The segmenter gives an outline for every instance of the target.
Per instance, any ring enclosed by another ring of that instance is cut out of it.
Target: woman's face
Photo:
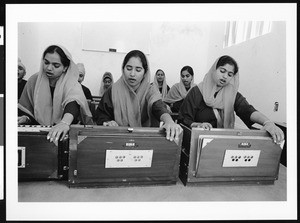
[[[136,90],[139,86],[144,77],[145,71],[142,65],[140,58],[136,57],[131,57],[126,64],[123,69],[124,75],[125,75],[125,79],[129,86],[133,88],[133,90]]]
[[[159,71],[158,70],[156,74],[157,82],[163,82],[165,77],[164,72],[160,70]]]
[[[107,78],[104,78],[103,82],[104,86],[105,89],[109,88],[111,86],[112,82],[110,78],[109,77],[105,77]]]
[[[44,72],[49,79],[58,79],[62,74],[64,72],[67,70],[67,67],[64,67],[61,61],[59,54],[58,55],[55,51],[54,53],[47,53],[44,58],[43,69]]]
[[[181,72],[181,79],[183,83],[186,88],[189,88],[193,79],[193,76],[186,70],[185,70]]]
[[[25,71],[23,67],[18,65],[18,78],[19,80],[23,78],[25,75]]]
[[[234,75],[234,66],[229,64],[226,64],[222,66],[219,66],[215,72],[214,79],[218,87],[223,87],[227,85],[230,82]]]

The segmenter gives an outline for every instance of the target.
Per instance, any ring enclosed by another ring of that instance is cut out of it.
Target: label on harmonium
[[[141,168],[139,167],[147,168],[151,167],[152,162],[153,150],[106,150],[106,155],[105,168]]]
[[[19,125],[18,127],[18,131],[21,132],[35,132],[48,131],[50,130],[52,126],[40,125]]]

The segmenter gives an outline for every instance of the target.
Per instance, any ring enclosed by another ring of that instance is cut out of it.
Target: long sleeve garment
[[[199,123],[207,122],[211,124],[213,128],[217,128],[217,120],[214,113],[212,108],[206,105],[202,95],[197,85],[190,90],[190,91],[187,95],[182,104],[179,113],[178,122],[183,124],[189,127],[194,122],[201,122]],[[245,124],[249,129],[254,123],[250,119],[251,114],[257,110],[253,106],[248,103],[245,97],[243,97],[241,93],[237,92],[237,93],[234,105],[234,110],[237,116],[242,120]]]
[[[103,121],[104,122],[115,120],[114,115],[114,111],[112,99],[112,88],[109,88],[104,94],[97,108],[96,112],[97,122],[96,120],[97,125],[103,125]],[[152,113],[154,116],[158,121],[159,124],[160,116],[163,114],[168,112],[166,105],[161,101],[163,100],[159,100],[155,102],[154,101],[152,108]],[[144,122],[148,119],[148,115],[146,111],[142,113],[141,121]],[[159,127],[157,126],[152,126],[155,127]]]
[[[63,117],[65,113],[69,113],[73,115],[74,118],[72,124],[74,124],[78,123],[78,117],[80,113],[80,108],[77,102],[75,101],[71,101],[66,105],[64,110],[63,113],[62,117]],[[29,117],[30,121],[29,125],[30,124],[33,125],[37,125],[41,123],[39,123],[30,115],[19,109],[18,110],[18,116],[20,116],[25,115]],[[50,90],[52,98],[53,100],[53,96],[55,88],[55,87],[50,87]],[[56,122],[55,124],[57,124]]]
[[[87,99],[92,101],[93,100],[92,95],[89,89],[90,88],[88,88],[82,84],[81,83],[82,89],[86,98]]]

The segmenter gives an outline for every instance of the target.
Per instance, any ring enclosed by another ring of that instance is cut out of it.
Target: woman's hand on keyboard
[[[70,128],[70,127],[67,123],[63,122],[59,122],[59,123],[52,127],[49,132],[47,136],[47,140],[50,140],[51,143],[52,141],[57,145],[58,140],[62,141],[68,132]]]

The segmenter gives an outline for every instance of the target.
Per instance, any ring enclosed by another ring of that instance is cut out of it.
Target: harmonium
[[[182,125],[184,132],[182,146],[179,177],[184,185],[209,185],[244,184],[274,184],[274,181],[278,179],[278,175],[280,163],[280,158],[283,144],[279,145],[274,143],[270,135],[265,130],[217,129],[205,130],[201,128],[189,128]]]
[[[127,127],[113,127],[72,125],[69,134],[69,177],[68,179],[69,187],[110,187],[133,186],[162,185],[169,185],[176,184],[178,177],[181,150],[182,134],[177,142],[165,139],[165,130],[160,128],[144,127],[129,128]]]
[[[58,146],[51,142],[46,138],[51,126],[31,125],[24,125],[22,126],[18,126],[18,177],[19,181],[34,180],[67,180],[68,174],[68,161],[69,141],[67,136],[62,141],[58,141]]]

